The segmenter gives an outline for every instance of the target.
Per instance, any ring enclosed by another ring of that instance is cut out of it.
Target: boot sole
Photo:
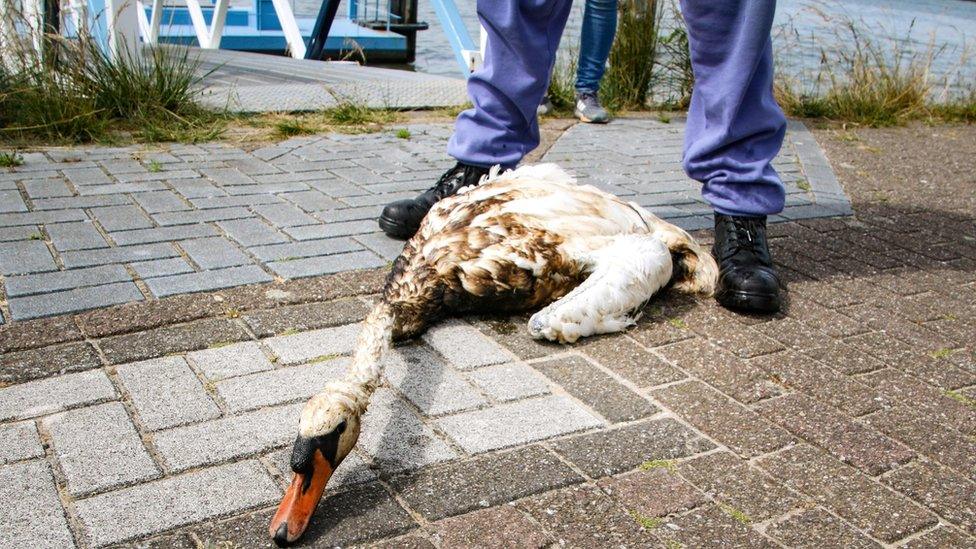
[[[417,229],[415,228],[411,228],[397,221],[382,215],[378,218],[378,224],[385,234],[390,237],[401,240],[408,240],[416,233]]]
[[[751,312],[772,313],[778,312],[781,307],[781,300],[779,296],[773,295],[774,296],[743,292],[727,291],[716,293],[716,300],[725,307],[731,309]]]

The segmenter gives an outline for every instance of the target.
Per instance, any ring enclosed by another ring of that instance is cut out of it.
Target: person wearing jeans
[[[608,123],[611,117],[600,102],[598,94],[600,85],[615,36],[617,25],[617,0],[586,0],[583,15],[575,82],[576,100],[574,111],[576,117],[585,123]],[[547,114],[551,108],[548,97],[544,97],[539,109],[539,114]]]
[[[681,0],[681,9],[687,26],[695,81],[686,128],[683,166],[688,176],[703,183],[703,195],[715,211],[715,254],[721,268],[718,301],[727,307],[755,311],[776,311],[780,306],[779,281],[770,257],[766,237],[766,216],[782,211],[785,198],[784,186],[771,164],[785,138],[786,118],[773,97],[773,61],[770,35],[776,0]],[[536,109],[547,88],[561,34],[569,13],[572,0],[478,0],[478,15],[489,36],[483,67],[468,78],[468,92],[474,107],[459,114],[447,153],[459,162],[418,198],[389,203],[379,219],[381,228],[391,237],[410,238],[434,202],[469,185],[475,185],[493,164],[512,169],[540,140]]]

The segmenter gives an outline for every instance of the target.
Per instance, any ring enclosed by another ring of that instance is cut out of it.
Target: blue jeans
[[[615,36],[617,25],[617,0],[586,0],[585,5],[581,31],[575,88],[578,93],[589,93],[594,94],[598,92],[600,83],[605,71],[607,61]]]
[[[785,135],[786,118],[773,97],[773,62],[770,35],[776,0],[681,0],[682,10],[688,28],[692,63],[696,80],[688,115],[683,165],[688,176],[703,183],[703,197],[719,212],[734,215],[761,215],[778,213],[783,208],[785,197],[784,185],[770,163],[778,153]],[[558,44],[568,15],[572,0],[477,0],[478,15],[489,36],[483,66],[468,79],[468,93],[475,108],[460,113],[447,152],[459,161],[478,166],[513,167],[540,143],[536,109],[548,86]]]

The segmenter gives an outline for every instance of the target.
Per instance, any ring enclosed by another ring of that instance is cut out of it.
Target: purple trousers
[[[688,176],[703,183],[703,196],[720,214],[761,216],[782,211],[785,195],[783,184],[770,163],[778,153],[785,134],[786,118],[773,97],[773,61],[770,35],[776,0],[681,0],[682,13],[687,24],[692,62],[696,80],[688,115],[683,165]],[[547,89],[560,39],[569,13],[572,0],[477,0],[478,16],[489,37],[483,67],[468,79],[468,92],[474,108],[459,114],[448,148],[449,155],[471,165],[513,167],[540,142],[536,108]]]

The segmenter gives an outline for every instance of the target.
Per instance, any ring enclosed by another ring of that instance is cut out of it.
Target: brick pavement
[[[382,266],[397,255],[402,245],[380,234],[374,220],[385,203],[426,189],[451,163],[444,151],[451,126],[447,124],[408,125],[410,139],[398,139],[394,129],[374,134],[303,137],[246,149],[228,144],[176,145],[153,149],[92,147],[42,150],[24,155],[24,166],[0,170],[0,277],[5,291],[0,302],[0,321],[37,318],[180,294]],[[696,185],[679,171],[683,123],[666,124],[648,118],[619,120],[610,127],[574,126],[558,137],[543,159],[557,162],[578,174],[582,182],[592,183],[633,200],[690,230],[711,225]],[[783,218],[805,218],[849,212],[847,202],[812,135],[797,122],[777,163],[789,188],[789,206]]]
[[[818,134],[853,199],[855,217],[787,221],[771,226],[773,250],[789,289],[788,310],[771,318],[731,314],[709,301],[666,294],[649,303],[639,324],[625,334],[595,338],[570,347],[529,340],[522,316],[459,319],[442,324],[417,341],[398,347],[367,416],[359,446],[336,476],[305,540],[306,545],[393,547],[976,547],[976,348],[976,198],[971,194],[976,128],[936,130],[923,151],[917,129]],[[0,333],[0,536],[5,547],[126,546],[153,547],[268,547],[266,526],[286,483],[288,450],[300,405],[319,386],[341,374],[359,322],[382,284],[383,268],[243,286],[10,323]],[[920,174],[935,156],[946,171]]]

